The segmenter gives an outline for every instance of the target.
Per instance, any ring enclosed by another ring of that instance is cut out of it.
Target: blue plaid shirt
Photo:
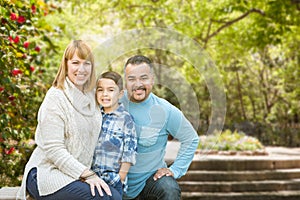
[[[103,120],[102,121],[102,126],[101,130],[95,150],[93,160],[92,166],[92,170],[98,174],[108,184],[113,186],[120,181],[119,173],[120,167],[122,162],[128,162],[134,165],[136,161],[135,157],[137,148],[137,139],[136,135],[135,126],[132,116],[126,111],[121,103],[118,108],[114,112],[110,113],[104,113],[104,110],[101,108]]]

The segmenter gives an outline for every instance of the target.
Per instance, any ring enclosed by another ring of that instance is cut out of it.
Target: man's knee
[[[176,199],[180,199],[181,194],[181,190],[176,180],[172,177],[169,177],[165,176],[161,178],[159,182],[159,189],[162,191],[160,191],[163,195],[165,200],[166,199],[171,199],[175,200]]]

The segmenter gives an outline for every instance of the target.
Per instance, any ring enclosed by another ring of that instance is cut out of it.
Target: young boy
[[[131,165],[134,165],[136,161],[135,158],[137,146],[137,140],[134,122],[130,114],[126,112],[123,105],[119,104],[119,100],[123,95],[123,83],[122,78],[117,72],[109,71],[100,75],[96,83],[96,98],[97,102],[100,106],[103,118],[101,131],[96,146],[93,159],[92,170],[97,173],[99,177],[103,179],[108,184],[112,186],[119,191],[122,197],[123,191],[123,187],[125,187],[124,191],[126,191],[126,179],[127,173]]]

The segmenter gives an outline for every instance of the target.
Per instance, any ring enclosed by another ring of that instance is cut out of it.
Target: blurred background
[[[256,138],[265,146],[280,146],[295,147],[300,145],[300,90],[299,86],[300,80],[300,33],[300,0],[151,0],[84,0],[57,1],[27,0],[2,0],[0,10],[0,134],[0,186],[19,185],[25,164],[34,146],[34,132],[36,124],[36,114],[45,94],[51,85],[60,63],[64,49],[69,42],[74,39],[86,40],[95,50],[108,39],[127,30],[143,29],[151,27],[164,28],[183,35],[198,43],[207,54],[220,75],[226,97],[226,113],[223,130],[239,131]],[[189,61],[167,49],[141,48],[126,52],[103,66],[97,66],[97,73],[107,70],[114,70],[123,73],[123,65],[129,56],[139,53],[147,55],[159,64],[155,70],[157,82],[160,83],[166,80],[180,88],[181,95],[189,98],[192,93],[196,99],[196,104],[185,104],[188,108],[183,111],[195,126],[199,136],[205,135],[210,123],[212,102],[205,78]],[[161,84],[156,84],[153,92],[181,108],[181,100],[173,91]],[[181,87],[183,78],[190,87]],[[100,59],[101,55],[96,54],[96,59]],[[195,110],[199,111],[195,118]],[[176,73],[183,77],[179,79]]]

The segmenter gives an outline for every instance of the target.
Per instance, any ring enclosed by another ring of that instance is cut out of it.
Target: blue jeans
[[[123,195],[123,185],[120,179],[113,187],[118,191],[121,196]]]
[[[26,187],[27,191],[34,199],[39,200],[64,200],[68,199],[77,200],[121,200],[122,198],[119,193],[118,191],[111,187],[110,188],[112,195],[113,196],[109,196],[104,193],[104,196],[101,197],[97,191],[96,187],[95,190],[96,195],[92,197],[89,184],[82,182],[78,180],[73,182],[69,184],[52,194],[44,196],[40,196],[38,191],[37,184],[37,169],[33,167],[28,174],[28,176],[26,182]]]
[[[153,175],[149,177],[143,190],[142,191],[135,200],[180,200],[181,196],[181,190],[177,182],[173,177],[169,176],[164,176],[159,179],[155,181],[154,180],[153,178],[154,174]]]

